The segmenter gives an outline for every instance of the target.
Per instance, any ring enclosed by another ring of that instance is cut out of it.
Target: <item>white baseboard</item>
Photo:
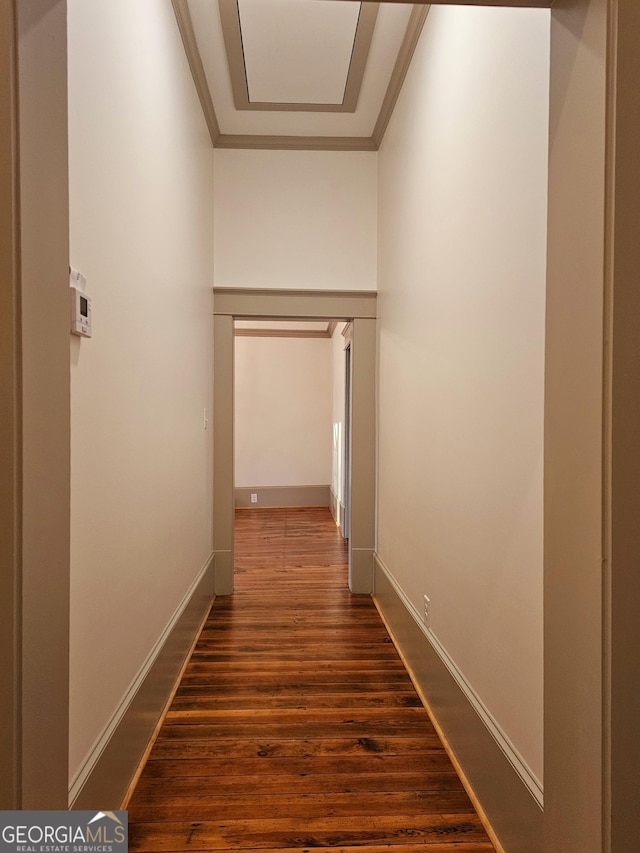
[[[118,809],[163,710],[204,616],[210,606],[213,596],[213,553],[208,559],[189,589],[122,699],[111,719],[90,751],[83,765],[72,781],[69,793],[70,809]]]
[[[540,853],[542,842],[542,819],[543,791],[542,786],[435,635],[429,630],[382,559],[375,554],[374,599],[414,679],[475,797],[506,853]]]

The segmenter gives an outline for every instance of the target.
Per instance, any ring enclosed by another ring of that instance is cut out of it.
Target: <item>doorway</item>
[[[236,320],[253,320],[290,319],[344,321],[352,318],[352,334],[350,352],[350,394],[351,406],[349,456],[349,476],[351,500],[349,549],[349,588],[353,593],[368,594],[373,590],[374,515],[375,493],[375,410],[376,296],[375,292],[249,290],[249,289],[214,289],[214,411],[213,415],[214,471],[213,542],[216,595],[227,595],[233,593],[233,544],[235,509],[234,472],[234,325]]]
[[[334,484],[337,449],[333,440],[336,431],[341,435],[344,427],[342,373],[336,374],[344,358],[341,326],[326,320],[234,320],[234,467],[236,508],[274,508],[331,507],[333,492],[342,493]]]

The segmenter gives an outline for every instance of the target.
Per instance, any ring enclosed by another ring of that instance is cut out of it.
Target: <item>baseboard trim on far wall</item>
[[[235,507],[240,508],[283,507],[330,507],[330,487],[326,485],[309,485],[307,486],[275,486],[235,487]],[[257,495],[257,502],[251,502],[251,494]]]
[[[437,727],[440,731],[478,808],[502,849],[508,853],[539,853],[542,842],[542,787],[445,650],[428,630],[380,557],[374,555],[374,600]]]
[[[69,796],[70,809],[118,810],[143,756],[213,599],[213,568],[214,558],[212,553],[189,589],[100,737],[71,785]]]

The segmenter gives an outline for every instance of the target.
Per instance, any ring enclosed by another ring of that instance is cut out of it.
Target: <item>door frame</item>
[[[214,288],[214,348],[213,456],[214,462],[213,516],[213,545],[216,595],[227,595],[233,593],[234,470],[234,319],[280,319],[349,321],[353,322],[350,451],[351,512],[349,545],[349,589],[355,594],[370,594],[373,590],[373,559],[375,544],[375,421],[376,292],[372,291],[271,290]]]
[[[4,683],[0,699],[0,807],[4,809],[67,809],[68,803],[69,687],[70,457],[69,303],[68,290],[69,248],[67,85],[67,0],[41,0],[37,3],[8,0],[0,6],[0,61],[3,71],[0,89],[0,144],[5,168],[0,179],[0,222],[8,240],[0,242],[0,375],[0,404],[3,414],[0,428],[0,671]]]
[[[344,347],[345,360],[344,365],[345,390],[344,397],[345,410],[344,419],[344,434],[345,438],[342,451],[342,494],[344,509],[343,535],[346,540],[350,540],[350,517],[351,495],[350,469],[351,447],[351,397],[352,375],[351,370],[352,348],[352,328],[350,323],[346,331],[346,343]]]
[[[19,236],[18,81],[15,31],[17,26],[15,8],[7,3],[0,5],[0,155],[2,162],[11,166],[0,171],[0,230],[8,237],[0,246],[0,333],[0,400],[3,416],[0,420],[0,502],[0,670],[3,680],[3,689],[0,699],[0,765],[4,770],[0,777],[0,809],[18,809],[20,804],[20,644],[21,525],[22,521],[21,444],[21,392]]]

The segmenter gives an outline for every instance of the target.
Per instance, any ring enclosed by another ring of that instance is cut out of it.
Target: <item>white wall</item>
[[[215,285],[219,287],[240,287],[355,290],[376,288],[376,245],[377,197],[376,154],[369,152],[215,150]]]
[[[433,6],[379,156],[380,231],[379,260],[379,553],[419,614],[424,593],[431,598],[433,632],[480,701],[536,777],[542,779],[542,478],[544,321],[549,35],[549,11]]]
[[[209,555],[211,503],[210,433],[203,430],[203,409],[211,405],[212,151],[170,3],[147,0],[69,0],[69,88],[71,263],[86,275],[93,304],[93,339],[71,340],[72,439],[71,716],[70,774],[73,780]]]
[[[332,360],[331,341],[326,338],[260,337],[235,337],[235,483],[236,487],[327,485],[331,482],[332,387]]]

